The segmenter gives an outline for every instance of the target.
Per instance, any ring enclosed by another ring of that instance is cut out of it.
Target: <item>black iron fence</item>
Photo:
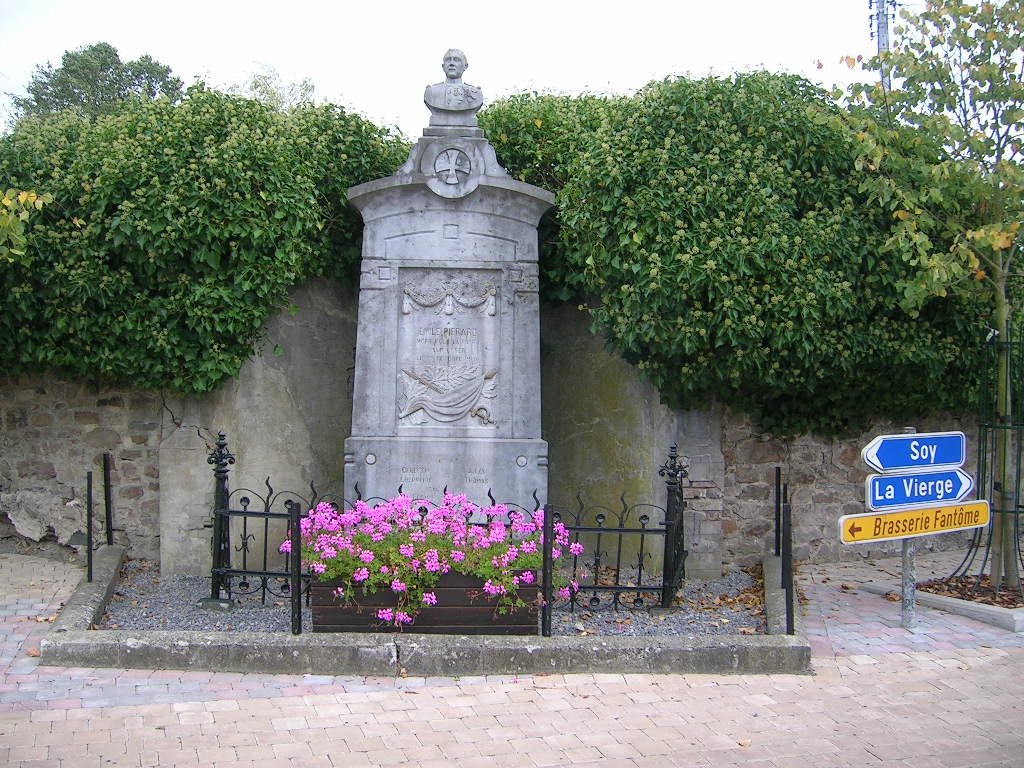
[[[587,507],[578,495],[578,507],[571,512],[548,508],[545,517],[545,541],[554,541],[553,524],[563,522],[572,541],[585,545],[582,557],[565,552],[557,567],[547,546],[541,576],[542,595],[541,630],[547,637],[551,632],[551,611],[556,566],[566,579],[577,582],[579,591],[570,596],[570,611],[585,602],[591,608],[608,602],[614,607],[669,608],[685,574],[685,550],[681,481],[687,477],[688,463],[673,444],[658,472],[666,481],[665,506],[642,503],[629,505],[623,497],[616,513],[605,507]],[[300,557],[278,551],[280,542],[290,540],[292,554],[301,552],[300,522],[305,510],[314,508],[321,501],[329,501],[340,507],[352,507],[344,498],[318,494],[313,485],[307,497],[288,491],[276,492],[267,478],[265,493],[245,488],[230,490],[228,479],[235,457],[230,451],[223,431],[207,459],[214,471],[215,485],[211,544],[212,554],[210,604],[226,607],[236,595],[258,595],[264,603],[268,596],[290,600],[292,633],[302,633],[302,601],[309,598],[310,573],[302,571]],[[527,512],[520,505],[505,505]]]
[[[568,609],[572,611],[581,606],[591,609],[610,607],[614,609],[633,608],[670,608],[684,576],[686,555],[683,519],[685,504],[681,492],[681,480],[688,476],[686,458],[678,456],[677,445],[671,444],[667,458],[658,473],[666,480],[666,499],[664,507],[646,503],[629,504],[623,496],[617,511],[601,506],[588,507],[578,494],[576,509],[569,511],[548,507],[544,524],[563,523],[572,541],[583,544],[583,555],[571,557],[566,576],[578,585],[578,591],[570,593]],[[553,599],[552,575],[555,567],[545,546],[543,589],[542,633],[549,637]],[[551,533],[545,533],[545,541],[550,540]]]
[[[214,467],[215,487],[212,521],[211,595],[203,601],[208,605],[227,607],[234,596],[258,595],[264,604],[269,596],[290,600],[292,634],[302,634],[302,598],[308,599],[310,574],[302,570],[300,557],[280,552],[280,543],[288,539],[295,553],[301,552],[300,523],[304,510],[313,508],[321,499],[312,485],[309,499],[290,491],[276,492],[267,478],[265,494],[246,488],[229,490],[229,466],[235,463],[235,458],[228,450],[226,436],[222,431],[207,461]]]
[[[95,526],[94,493],[93,473],[90,469],[86,474],[86,512],[85,531],[78,531],[70,537],[69,544],[76,546],[84,546],[86,550],[87,582],[93,582],[93,560],[96,547],[94,531]],[[104,505],[104,521],[105,541],[108,546],[113,545],[114,541],[113,529],[113,507],[111,474],[112,466],[112,455],[107,451],[102,458],[102,474]]]
[[[979,376],[979,417],[976,498],[990,500],[992,522],[987,526],[973,530],[964,558],[950,576],[954,578],[974,574],[982,575],[993,568],[994,538],[997,529],[1010,534],[1010,540],[1002,542],[1003,557],[1001,564],[1009,582],[1014,571],[1024,571],[1024,549],[1022,545],[1024,506],[1024,372],[1024,340],[1019,329],[1009,328],[1009,338],[1001,338],[991,333],[985,344],[985,361]],[[1012,518],[1008,527],[1004,522],[1007,517]],[[1001,378],[1006,391],[999,386]],[[1004,402],[1000,408],[1000,394]]]
[[[792,507],[789,499],[788,484],[782,482],[781,468],[776,467],[775,471],[774,484],[774,554],[781,559],[781,582],[779,586],[785,593],[786,633],[790,635],[795,634],[795,588],[793,566],[792,523]]]

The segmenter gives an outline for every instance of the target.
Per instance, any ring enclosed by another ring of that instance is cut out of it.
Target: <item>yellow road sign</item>
[[[990,517],[990,503],[984,500],[936,507],[929,507],[891,512],[879,512],[844,516],[839,519],[839,533],[842,544],[851,544],[899,539],[980,527],[988,524]]]

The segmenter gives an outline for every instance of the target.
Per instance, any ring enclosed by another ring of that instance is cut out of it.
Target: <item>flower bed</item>
[[[372,507],[359,500],[352,509],[341,511],[323,502],[301,519],[302,565],[314,574],[314,631],[359,631],[415,625],[415,631],[459,631],[456,627],[504,628],[529,623],[528,614],[534,615],[532,633],[536,632],[537,589],[542,565],[544,511],[520,512],[499,504],[481,509],[461,495],[447,493],[440,507],[402,495]],[[576,556],[583,552],[580,542],[572,542],[563,524],[555,523],[551,553],[558,560],[564,548]],[[578,586],[563,577],[554,584],[560,598],[568,597]],[[290,541],[285,541],[280,550],[290,552]],[[425,618],[430,613],[444,619]]]

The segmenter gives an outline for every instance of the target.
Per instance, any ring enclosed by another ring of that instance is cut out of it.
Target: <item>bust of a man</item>
[[[430,126],[476,126],[476,112],[481,108],[483,101],[481,89],[463,82],[462,75],[468,67],[468,61],[464,53],[457,49],[450,49],[444,55],[442,68],[446,76],[445,82],[427,86],[424,95],[424,101],[431,113]]]

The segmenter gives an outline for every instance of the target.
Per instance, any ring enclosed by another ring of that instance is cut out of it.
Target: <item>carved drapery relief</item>
[[[486,283],[480,296],[468,298],[461,294],[464,288],[453,281],[443,281],[439,290],[421,290],[407,286],[403,295],[402,313],[407,315],[418,309],[432,309],[438,314],[450,315],[463,314],[468,311],[481,311],[488,316],[496,316],[496,298],[497,290],[493,283]]]
[[[447,367],[428,366],[419,372],[404,370],[406,404],[399,417],[409,423],[422,426],[431,422],[446,423],[456,422],[468,414],[484,425],[494,424],[488,400],[495,398],[497,369],[481,373],[479,366],[464,365]]]

